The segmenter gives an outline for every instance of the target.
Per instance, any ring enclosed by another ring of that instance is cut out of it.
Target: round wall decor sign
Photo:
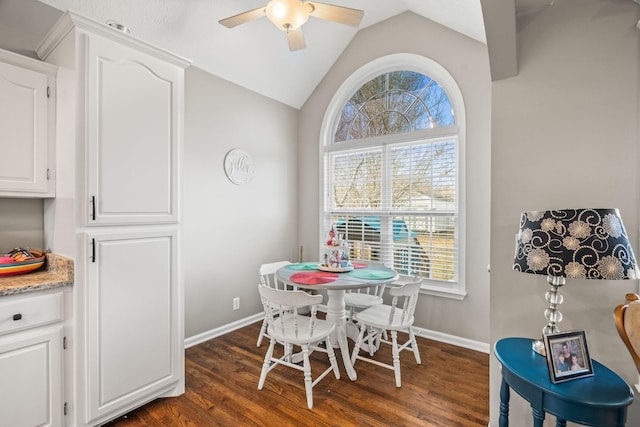
[[[224,169],[227,176],[230,181],[235,184],[240,185],[248,183],[252,179],[254,172],[254,164],[250,155],[246,152],[240,149],[231,149],[226,155],[224,159]]]

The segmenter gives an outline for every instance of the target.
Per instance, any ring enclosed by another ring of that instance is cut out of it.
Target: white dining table
[[[327,290],[327,320],[333,321],[336,330],[330,340],[333,347],[339,347],[347,374],[351,380],[357,380],[357,374],[351,362],[347,338],[347,315],[345,307],[345,291],[352,289],[385,285],[398,279],[398,274],[392,269],[379,264],[370,264],[357,270],[364,270],[357,273],[360,276],[366,276],[368,272],[373,276],[379,275],[381,278],[356,277],[355,273],[349,272],[334,272],[338,276],[335,281],[326,283],[312,284],[299,283],[291,279],[294,274],[304,272],[319,271],[313,268],[314,263],[301,263],[285,266],[276,271],[276,278],[294,287],[312,290]]]

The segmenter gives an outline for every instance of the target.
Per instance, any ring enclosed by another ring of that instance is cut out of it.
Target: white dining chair
[[[414,332],[412,328],[414,321],[414,314],[422,279],[412,282],[390,287],[389,292],[392,299],[390,304],[381,304],[370,307],[354,314],[354,320],[360,329],[351,357],[352,366],[358,359],[395,371],[396,386],[401,388],[400,352],[407,349],[412,350],[417,364],[422,364]],[[375,360],[370,357],[360,355],[361,346],[363,342],[376,343],[377,348],[382,343],[390,345],[392,350],[392,365]],[[398,331],[408,333],[408,341],[400,345],[398,341]],[[384,332],[388,332],[391,337],[390,341],[383,336]]]
[[[345,303],[345,308],[347,312],[347,320],[356,323],[354,320],[354,314],[358,311],[383,303],[383,296],[386,285],[381,285],[373,286],[362,288],[346,290],[344,299]],[[374,336],[373,334],[371,335],[365,335],[365,340],[363,343],[369,350],[371,357],[377,349],[373,341],[369,342],[369,338]],[[373,261],[367,261],[367,265],[379,265],[384,266],[384,263]],[[385,339],[386,337],[386,333],[384,333]]]
[[[355,324],[357,324],[354,318],[355,313],[376,305],[383,304],[383,294],[386,285],[379,285],[368,287],[349,290],[345,292],[344,300],[347,313],[347,320]],[[373,356],[376,349],[375,341],[368,339],[374,337],[374,334],[367,334],[363,343],[369,350],[370,355]]]
[[[345,306],[351,318],[356,312],[369,307],[383,303],[383,296],[385,285],[379,285],[377,286],[373,286],[349,290],[345,292]]]
[[[382,296],[386,285],[380,285],[378,286],[371,286],[363,288],[351,289],[346,291],[344,299],[345,301],[345,307],[350,318],[352,317],[356,310],[359,310],[370,307],[375,305],[382,304],[383,300]],[[379,265],[384,266],[383,263],[368,260],[367,265]]]
[[[259,269],[260,280],[260,284],[275,289],[286,289],[289,287],[283,282],[278,280],[275,273],[279,269],[292,263],[288,261],[279,261],[277,262],[262,264]],[[263,337],[269,338],[266,331],[267,329],[267,321],[265,317],[262,323],[256,345],[260,348]]]
[[[270,344],[266,353],[257,389],[262,390],[268,373],[278,365],[283,365],[303,372],[308,409],[313,409],[313,399],[312,388],[329,373],[332,369],[337,380],[341,377],[332,345],[328,341],[328,337],[336,328],[333,322],[316,318],[318,304],[322,303],[323,295],[312,295],[300,290],[278,290],[259,284],[259,291],[264,308]],[[312,377],[311,367],[309,357],[310,351],[319,351],[327,354],[330,364],[314,381]],[[303,360],[302,366],[291,362],[294,346],[301,347]],[[281,358],[273,357],[274,348],[276,344],[282,345],[284,350]],[[298,314],[302,308],[308,315]],[[324,342],[324,347],[319,345]]]

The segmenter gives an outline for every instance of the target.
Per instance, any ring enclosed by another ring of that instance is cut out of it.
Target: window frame
[[[384,145],[407,141],[407,134],[395,134],[361,140],[333,143],[335,131],[345,104],[365,83],[382,74],[395,71],[412,71],[424,74],[435,80],[446,93],[453,109],[456,120],[456,125],[410,132],[412,140],[423,136],[431,139],[450,135],[457,130],[457,152],[458,242],[458,281],[447,283],[425,279],[421,288],[421,293],[461,300],[466,296],[465,254],[466,242],[466,181],[466,115],[461,91],[451,74],[441,65],[430,59],[416,54],[400,53],[382,57],[365,64],[349,76],[338,89],[327,106],[321,127],[319,141],[319,196],[320,218],[324,217],[325,209],[325,163],[325,153],[347,149],[344,144],[348,144],[348,149],[366,148],[384,140]],[[323,229],[323,221],[321,220],[318,229],[318,243],[322,243],[327,231]]]

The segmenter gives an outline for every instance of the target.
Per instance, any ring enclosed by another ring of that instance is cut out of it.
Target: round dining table
[[[331,344],[340,349],[345,369],[350,380],[357,380],[357,375],[351,362],[347,339],[346,313],[344,297],[346,290],[385,285],[400,278],[394,270],[381,264],[367,263],[353,263],[354,269],[346,272],[328,271],[319,270],[319,264],[306,262],[288,265],[277,270],[276,278],[294,287],[312,290],[326,290],[328,298],[327,303],[327,313],[326,318],[335,324],[335,332],[331,339]]]

